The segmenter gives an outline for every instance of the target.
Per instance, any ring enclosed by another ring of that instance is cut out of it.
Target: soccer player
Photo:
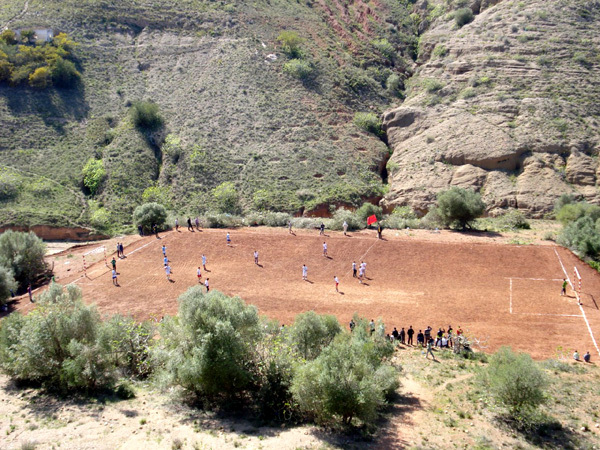
[[[197,269],[197,274],[198,282],[201,283],[202,274],[201,273],[201,269],[199,265]]]
[[[560,295],[562,296],[566,295],[566,288],[568,283],[566,279],[563,279],[562,287]]]
[[[207,270],[206,267],[207,258],[206,257],[203,253],[202,255],[202,266],[205,271]]]
[[[327,243],[325,242],[323,242],[323,256],[326,257],[328,256],[327,251]]]
[[[226,236],[227,246],[230,246],[231,244],[231,239],[230,234],[228,231]]]
[[[254,261],[257,266],[259,263],[259,255],[258,251],[255,250],[254,253]]]
[[[171,267],[168,265],[166,265],[165,268],[166,276],[167,280],[171,281],[170,274],[171,276]]]
[[[163,243],[162,250],[163,256],[166,256],[166,247]]]
[[[337,276],[334,276],[335,288],[336,292],[339,292],[339,288],[338,290],[339,284],[339,280]]]
[[[204,283],[205,286],[206,288],[208,294],[210,288],[209,285],[209,278],[206,278],[205,282]]]
[[[354,260],[352,264],[353,277],[356,278],[357,276],[357,268],[356,263]]]
[[[306,265],[303,265],[302,268],[302,277],[304,281],[307,281],[307,270],[308,270]]]
[[[112,272],[112,280],[114,285],[117,286],[118,286],[117,274],[116,269],[113,269]]]

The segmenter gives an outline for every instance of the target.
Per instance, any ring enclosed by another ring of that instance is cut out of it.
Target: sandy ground
[[[298,230],[293,234],[274,228],[231,229],[232,245],[226,246],[226,230],[174,231],[126,242],[125,257],[117,261],[119,287],[113,286],[109,268],[105,266],[102,252],[89,256],[100,260],[89,268],[86,277],[82,274],[81,254],[99,246],[71,249],[52,256],[58,282],[74,282],[83,289],[84,299],[97,304],[101,312],[129,314],[139,319],[155,319],[177,312],[177,297],[188,288],[198,283],[196,272],[203,253],[207,256],[207,270],[202,270],[203,279],[210,277],[210,287],[237,296],[258,307],[260,313],[289,325],[298,313],[309,310],[336,315],[344,325],[355,312],[367,318],[383,318],[389,333],[395,327],[415,328],[459,326],[478,341],[484,350],[493,351],[503,345],[510,345],[539,359],[555,356],[558,347],[598,353],[591,338],[600,339],[600,312],[597,298],[600,291],[600,274],[581,262],[570,252],[544,240],[541,245],[514,245],[515,238],[491,233],[428,232],[424,230],[388,231],[380,241],[371,230],[355,233],[327,232],[324,237],[312,230]],[[583,277],[582,306],[578,305],[572,288],[564,298],[559,295],[565,272],[572,281],[575,265]],[[367,262],[367,278],[362,285],[352,275],[351,262]],[[173,282],[166,280],[161,245],[166,245]],[[23,300],[12,307],[26,311],[33,306]],[[308,282],[301,280],[302,264],[308,267]],[[340,278],[340,292],[335,292],[333,276]],[[253,250],[259,251],[259,266],[253,263]],[[322,243],[328,243],[328,258],[322,255]]]

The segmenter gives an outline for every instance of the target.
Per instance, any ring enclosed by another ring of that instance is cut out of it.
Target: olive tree
[[[35,282],[37,278],[47,270],[47,266],[44,258],[46,247],[42,240],[32,232],[17,232],[8,230],[0,235],[0,266],[4,266],[12,271],[17,282],[22,286]]]
[[[449,190],[439,193],[437,199],[437,213],[445,226],[458,226],[464,229],[475,219],[483,214],[485,208],[485,204],[481,199],[481,195],[473,191],[452,186]]]
[[[11,291],[15,292],[18,286],[14,278],[12,271],[6,267],[0,266],[0,305],[4,305],[9,297],[10,299]]]
[[[161,204],[150,202],[152,203],[146,203],[139,206],[134,210],[133,216],[134,224],[142,226],[144,230],[150,230],[153,224],[159,227],[164,226],[167,218],[167,213],[165,208]]]

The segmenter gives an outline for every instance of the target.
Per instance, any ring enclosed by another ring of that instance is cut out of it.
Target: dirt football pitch
[[[479,341],[484,351],[493,351],[506,344],[540,359],[555,357],[560,346],[568,352],[578,349],[581,354],[588,350],[597,357],[599,352],[594,341],[600,341],[600,275],[565,249],[552,245],[513,245],[472,242],[449,242],[431,235],[424,240],[408,232],[387,230],[382,241],[371,231],[356,233],[327,232],[325,236],[319,236],[318,230],[297,230],[293,235],[282,229],[252,228],[230,230],[232,246],[226,244],[226,230],[205,229],[191,233],[184,228],[178,232],[172,231],[140,239],[125,248],[126,259],[117,259],[119,287],[113,286],[110,271],[102,260],[92,264],[85,277],[77,268],[82,257],[69,258],[72,270],[58,281],[64,284],[73,282],[82,288],[85,300],[97,304],[101,312],[130,314],[139,319],[159,318],[177,312],[179,295],[198,282],[196,270],[204,253],[207,258],[207,271],[202,270],[202,281],[209,276],[210,288],[241,297],[258,308],[259,313],[289,325],[298,313],[311,310],[321,314],[335,314],[345,327],[355,312],[368,319],[384,319],[387,332],[412,325],[417,331],[430,325],[436,332],[439,327],[459,327]],[[576,265],[583,279],[580,304],[570,286],[565,297],[560,295],[562,279],[568,276],[570,281],[576,284],[573,273]],[[351,263],[367,262],[365,283],[361,284],[352,275]],[[164,243],[172,270],[171,283],[166,279],[161,248]],[[308,281],[302,281],[302,264],[308,266]],[[339,293],[335,292],[334,275],[340,279]],[[323,241],[328,243],[328,257],[323,256]],[[253,253],[259,251],[259,266],[254,263]]]

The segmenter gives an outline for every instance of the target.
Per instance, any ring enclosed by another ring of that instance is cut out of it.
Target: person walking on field
[[[206,286],[207,293],[208,293],[210,289],[209,284],[209,278],[206,278],[205,283],[204,281],[205,288]]]
[[[307,270],[308,270],[306,265],[303,265],[302,268],[302,279],[305,281],[307,281]]]
[[[28,284],[28,286],[27,290],[30,302],[33,302],[32,289],[31,284]]]
[[[348,227],[348,224],[345,220],[343,223],[343,233],[346,237],[347,233]]]
[[[227,246],[230,246],[231,244],[231,239],[230,234],[231,233],[227,232],[226,237]]]
[[[383,229],[381,225],[379,223],[377,231],[378,235],[378,239],[381,240],[382,240],[382,233]]]
[[[293,221],[289,220],[288,225],[288,230],[291,235],[292,233],[292,222]]]
[[[112,269],[116,271],[116,259],[113,257],[112,261],[111,259]]]
[[[207,270],[206,267],[207,258],[206,257],[203,253],[202,255],[202,266],[205,271]]]
[[[177,217],[175,220],[175,226],[177,232],[179,227],[179,222]]]
[[[199,265],[197,269],[197,274],[198,282],[201,283],[202,274],[201,273],[201,269]]]
[[[428,341],[427,342],[427,347],[426,356],[427,360],[430,353],[434,361],[436,359],[434,354],[433,351],[433,342],[434,344],[433,338],[430,337]]]
[[[360,284],[363,284],[364,272],[364,267],[361,265],[359,269],[359,273],[358,278]]]
[[[170,274],[171,276],[171,267],[168,265],[166,265],[165,268],[166,276],[167,280],[171,281]]]
[[[163,243],[162,250],[163,256],[166,256],[166,247]]]
[[[356,278],[357,276],[357,268],[356,263],[354,260],[352,264],[353,277]]]
[[[166,267],[168,264],[168,258],[165,256],[164,255],[163,262],[164,267]]]
[[[124,251],[124,247],[122,243],[122,241],[119,245],[120,249],[120,252],[121,258],[125,258]]]
[[[197,230],[201,229],[199,227],[199,220],[198,216],[196,216],[195,221],[195,225]]]
[[[339,280],[337,276],[334,276],[335,288],[336,292],[339,292],[339,288],[338,290],[339,284]]]
[[[117,251],[117,257],[121,258],[119,257],[121,257],[120,248],[120,244],[118,241],[116,245]]]
[[[192,226],[191,218],[189,216],[187,219],[188,229],[188,231],[194,231],[193,227]]]
[[[327,251],[327,243],[325,242],[323,242],[323,256],[326,257],[328,256]]]
[[[566,288],[568,283],[566,279],[563,279],[562,287],[560,296],[565,296],[566,294]]]
[[[413,336],[415,332],[411,325],[407,331],[407,336],[408,338],[407,345],[413,345]]]
[[[254,253],[254,261],[257,266],[259,263],[259,255],[258,251],[255,250]]]
[[[113,269],[112,272],[112,277],[113,285],[118,286],[117,274],[116,269]]]

